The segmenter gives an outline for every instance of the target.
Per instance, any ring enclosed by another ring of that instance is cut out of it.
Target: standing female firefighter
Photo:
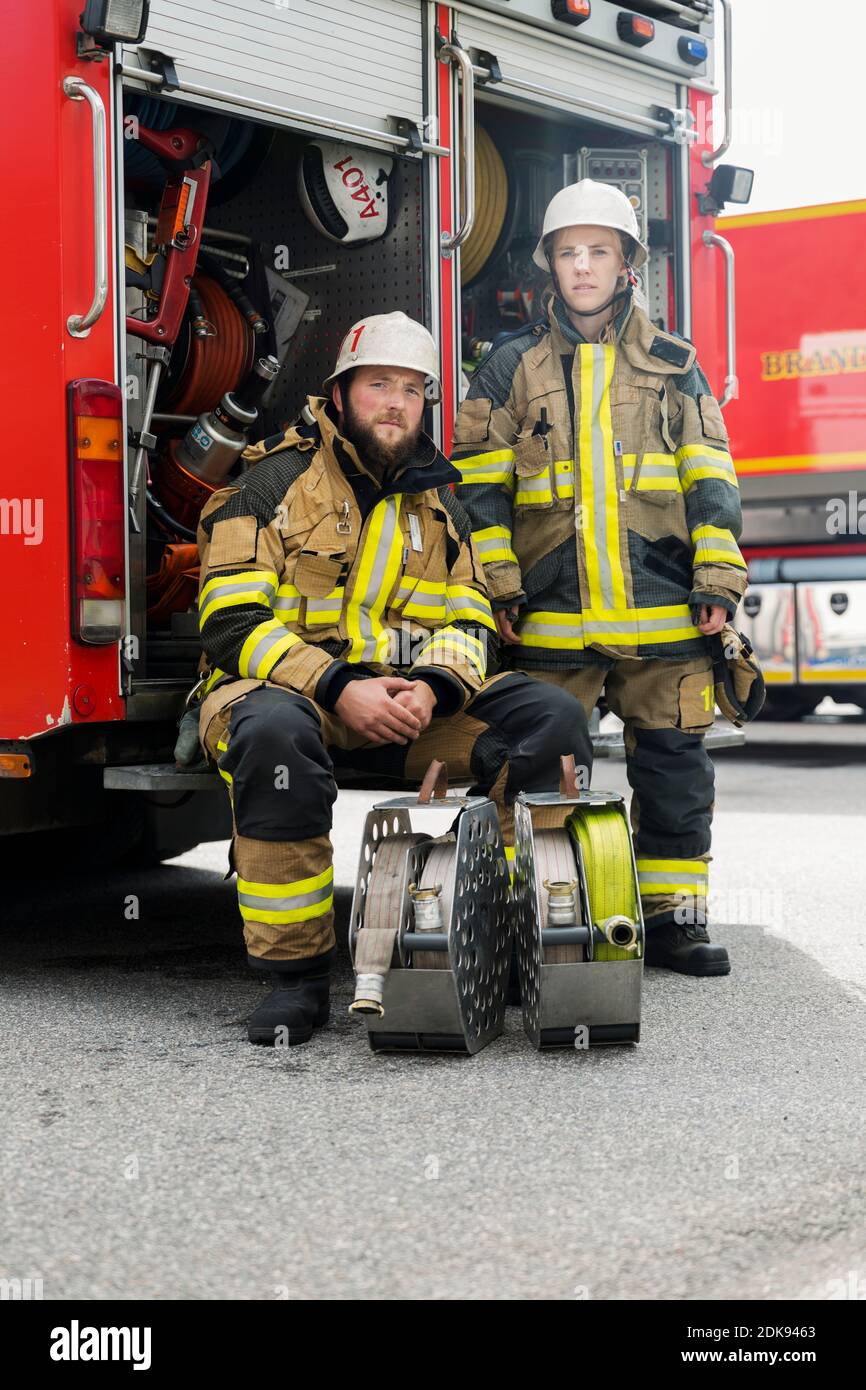
[[[714,776],[702,736],[715,717],[709,640],[735,612],[746,585],[746,567],[737,545],[741,524],[739,490],[721,412],[687,340],[659,330],[634,300],[635,272],[647,259],[633,208],[620,190],[586,179],[559,191],[549,205],[533,260],[552,275],[554,292],[545,299],[546,319],[499,344],[480,365],[456,419],[454,458],[463,478],[458,492],[471,520],[498,626],[513,665],[569,689],[590,712],[603,688],[608,706],[623,719],[648,962],[697,976],[729,973],[727,949],[708,940],[706,908]]]

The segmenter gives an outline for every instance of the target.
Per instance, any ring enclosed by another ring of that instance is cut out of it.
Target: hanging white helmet
[[[637,269],[648,260],[648,249],[640,238],[636,212],[627,196],[615,186],[586,178],[563,188],[553,196],[545,212],[542,234],[533,253],[533,261],[541,269],[548,271],[549,267],[544,248],[545,238],[560,229],[578,225],[602,226],[627,234],[635,243],[631,264]]]
[[[391,366],[415,370],[424,374],[427,381],[426,397],[429,401],[435,402],[442,398],[437,349],[433,337],[425,327],[401,311],[386,314],[372,315],[354,324],[343,340],[334,371],[323,381],[323,390],[327,393],[335,380],[343,373],[351,368],[364,365]]]
[[[314,140],[306,146],[298,166],[298,192],[306,215],[319,232],[331,240],[345,245],[371,241],[383,236],[387,228],[389,205],[388,195],[389,181],[394,162],[391,156],[327,140]]]

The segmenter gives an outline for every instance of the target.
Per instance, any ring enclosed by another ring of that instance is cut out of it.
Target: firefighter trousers
[[[229,788],[233,811],[232,867],[237,873],[238,898],[249,962],[255,968],[288,970],[304,968],[312,959],[329,956],[334,946],[333,869],[330,833],[336,791],[335,768],[350,768],[369,775],[371,788],[385,776],[420,782],[432,758],[446,760],[451,783],[473,782],[473,793],[491,796],[498,808],[506,844],[513,839],[512,801],[519,791],[554,791],[559,785],[561,755],[573,753],[577,766],[591,769],[591,743],[583,705],[565,690],[517,672],[506,672],[487,681],[459,714],[435,719],[413,743],[372,745],[310,699],[264,682],[227,706],[212,719],[204,735],[205,746]]]
[[[704,734],[713,722],[715,705],[710,657],[681,661],[598,658],[597,662],[567,672],[551,670],[535,673],[577,697],[589,717],[603,689],[607,706],[623,721],[627,776],[633,792],[630,811],[644,920],[649,929],[676,921],[682,924],[705,923],[714,797],[714,770],[704,743]]]

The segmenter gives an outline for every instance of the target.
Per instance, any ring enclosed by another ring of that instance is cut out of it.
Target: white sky
[[[723,162],[744,165],[756,170],[752,198],[748,208],[727,205],[726,215],[845,200],[866,198],[866,159],[862,153],[866,131],[866,0],[732,0],[734,137]],[[713,143],[721,141],[722,120],[717,114],[719,133]],[[721,65],[716,84],[722,86]]]

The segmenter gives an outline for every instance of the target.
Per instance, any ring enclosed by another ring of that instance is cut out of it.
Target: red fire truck
[[[0,696],[0,842],[10,854],[32,849],[155,860],[228,833],[227,809],[209,774],[186,774],[180,791],[170,775],[178,719],[197,676],[195,523],[206,495],[243,467],[243,447],[284,428],[327,374],[346,327],[365,313],[401,308],[426,322],[440,345],[445,387],[428,427],[446,449],[457,403],[485,343],[537,315],[540,285],[530,257],[546,202],[563,183],[585,176],[616,183],[632,200],[653,253],[642,285],[653,318],[695,340],[702,359],[725,353],[727,256],[713,229],[724,201],[747,200],[748,174],[720,163],[728,138],[711,121],[716,70],[730,108],[730,45],[719,42],[730,29],[729,0],[649,0],[628,5],[596,0],[143,0],[31,0],[4,10],[9,69],[4,107],[5,400],[16,403],[17,443],[7,450],[0,499],[4,674]]]
[[[717,229],[736,254],[735,337],[739,393],[725,411],[745,507],[742,549],[749,562],[750,585],[741,610],[741,628],[748,633],[760,657],[768,685],[768,716],[789,719],[811,712],[825,695],[866,708],[866,298],[857,269],[866,237],[866,200],[720,218]]]

